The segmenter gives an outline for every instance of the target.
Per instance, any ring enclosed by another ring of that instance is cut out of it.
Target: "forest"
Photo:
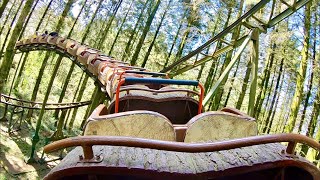
[[[64,134],[68,136],[79,135],[84,122],[99,103],[109,103],[104,96],[98,93],[99,89],[91,78],[67,58],[51,51],[40,51],[20,52],[15,49],[16,41],[46,32],[57,32],[61,36],[70,38],[100,50],[116,59],[157,72],[168,72],[171,78],[197,80],[204,84],[206,96],[204,107],[206,111],[215,111],[224,107],[234,107],[257,119],[259,134],[290,133],[297,133],[306,135],[320,141],[319,117],[320,99],[320,0],[312,0],[285,19],[267,28],[258,29],[256,47],[250,43],[244,47],[238,56],[239,49],[249,31],[245,26],[251,26],[250,22],[237,26],[225,36],[188,59],[184,58],[203,44],[221,32],[247,12],[252,7],[260,0],[183,0],[179,1],[169,0],[27,0],[0,0],[0,93],[24,100],[36,102],[50,102],[55,103],[92,101],[91,105],[70,109],[64,114],[58,111],[28,110],[22,115],[31,130],[28,135],[32,136],[39,118],[44,120],[41,139],[43,141],[45,134],[56,129],[54,124],[62,115],[65,119]],[[289,0],[278,3],[269,3],[257,12],[251,18],[262,24],[257,17],[266,18],[271,11],[277,14],[297,0]],[[320,167],[319,155],[311,148],[301,146],[298,152]],[[0,118],[9,118],[12,108],[0,103]],[[225,70],[232,61],[233,67],[225,74]],[[175,66],[170,66],[181,59],[185,60]],[[252,53],[259,60],[254,64]],[[252,78],[257,72],[257,79]],[[219,87],[214,85],[219,81]]]

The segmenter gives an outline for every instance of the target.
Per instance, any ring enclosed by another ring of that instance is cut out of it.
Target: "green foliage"
[[[70,37],[93,47],[98,48],[107,54],[113,46],[111,55],[120,60],[130,61],[134,64],[141,65],[146,54],[150,53],[145,60],[146,68],[155,71],[159,71],[198,47],[212,36],[217,34],[236,20],[238,16],[247,11],[250,7],[258,2],[257,0],[245,0],[242,9],[240,1],[215,1],[211,0],[191,1],[174,1],[168,6],[170,0],[158,1],[145,0],[133,1],[105,1],[101,0],[73,1],[39,1],[23,33],[27,37],[34,34],[37,29],[39,33],[46,31],[58,31],[61,36],[67,36],[72,26],[75,25]],[[305,9],[301,9],[298,14],[294,14],[288,19],[276,25],[276,27],[260,35],[257,100],[255,106],[262,106],[256,110],[258,123],[263,122],[271,111],[274,115],[271,132],[281,132],[286,125],[286,121],[292,110],[288,108],[291,103],[295,103],[295,109],[297,124],[300,120],[299,110],[302,106],[306,89],[305,84],[309,80],[311,55],[310,51],[303,57],[301,53],[304,40],[303,33],[305,26],[302,21]],[[18,69],[19,54],[14,55],[13,49],[27,17],[34,1],[28,0],[24,3],[21,11],[11,27],[10,22],[18,10],[18,1],[10,0],[5,7],[0,19],[1,25],[0,44],[2,45],[9,29],[12,28],[8,37],[10,41],[6,44],[5,55],[0,58],[1,68],[0,88],[5,92],[9,91],[15,70]],[[241,88],[252,81],[246,77],[251,49],[247,48],[241,55],[238,69],[232,68],[224,82],[218,97],[212,98],[206,109],[218,109],[225,104],[232,107],[238,106],[243,111],[247,111],[249,95],[249,88]],[[52,54],[48,59],[44,59],[46,52],[30,52],[22,70],[21,81],[14,92],[14,96],[30,101],[37,80],[42,61],[47,61],[39,86],[39,90],[35,100],[40,102],[44,100],[44,96],[48,89],[48,84],[58,55]],[[82,92],[78,92],[82,70],[77,67],[70,70],[71,63],[68,59],[64,58],[59,68],[52,87],[48,102],[57,102],[63,92],[64,83],[68,82],[63,102],[71,102],[77,99],[84,100],[90,100],[95,87],[92,80],[89,81]],[[228,53],[222,53],[220,57],[212,58],[206,62],[202,70],[199,66],[175,77],[179,79],[197,79],[199,74],[199,81],[209,88],[216,82],[237,49],[234,49]],[[302,132],[306,132],[306,128],[311,119],[315,119],[313,111],[318,109],[316,102],[320,76],[318,57],[314,73],[314,82],[311,95],[307,109],[306,123]],[[311,22],[310,42],[315,42],[317,57],[319,56],[319,2],[313,2],[310,18]],[[305,78],[300,79],[299,84],[300,99],[292,101],[295,91],[299,74],[299,66],[303,59],[308,66],[304,71]],[[76,114],[75,129],[79,128],[80,124],[85,117],[86,108],[80,108]],[[275,92],[276,79],[280,73],[279,64],[284,59],[283,77],[280,81],[283,85]],[[247,29],[243,28],[236,34],[226,35],[225,40],[231,42],[237,36],[241,37],[247,33]],[[273,7],[269,3],[264,10],[257,13],[257,17],[264,17]],[[272,97],[278,98],[278,102],[272,109],[270,104]],[[209,55],[213,53],[216,46],[212,45],[206,50]],[[195,57],[184,62],[181,66],[194,63]],[[76,21],[77,13],[81,7],[85,2],[83,10]],[[70,80],[65,80],[69,70],[72,72]],[[44,117],[50,117],[53,112],[47,111]],[[275,5],[275,13],[282,7]],[[291,124],[290,131],[294,130],[295,124]],[[157,29],[162,18],[161,28]],[[198,60],[205,56],[199,55]],[[39,114],[36,110],[34,117]],[[71,120],[72,113],[67,121]],[[272,64],[268,64],[272,58]],[[230,91],[230,97],[226,96]],[[7,82],[2,80],[8,78]]]

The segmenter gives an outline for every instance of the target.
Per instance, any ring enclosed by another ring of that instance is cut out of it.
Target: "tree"
[[[105,41],[110,28],[113,21],[122,3],[122,0],[121,0],[118,2],[114,1],[118,4],[116,4],[114,10],[113,8],[113,12],[111,16],[112,17],[109,17],[108,21],[104,30],[103,32],[102,30],[102,34],[98,44],[99,44],[99,45],[102,49],[104,46],[103,47],[104,41]]]
[[[7,33],[5,37],[5,39],[3,43],[0,51],[0,55],[3,53],[7,40],[9,36],[14,23],[17,16],[23,3],[23,1],[21,1],[15,14],[12,20],[9,28],[8,29]]]
[[[141,67],[145,67],[146,64],[149,56],[153,47],[159,32],[163,22],[170,7],[172,0],[170,0],[165,10],[165,11],[162,16],[159,24],[156,30],[155,34],[151,43],[149,46],[149,47],[145,56],[142,64]]]
[[[109,54],[110,57],[112,54],[113,49],[117,41],[119,36],[122,31],[124,25],[127,19],[127,17],[130,11],[131,11],[131,7],[132,7],[134,1],[133,0],[130,4],[130,5],[122,21],[118,31],[117,32],[117,33],[112,44],[108,54]]]
[[[1,18],[3,13],[6,6],[9,1],[10,0],[3,0],[3,2],[0,7],[0,18]]]
[[[311,2],[308,2],[305,8],[304,27],[304,35],[303,48],[301,52],[301,60],[299,69],[297,75],[296,87],[295,92],[292,103],[291,104],[290,115],[287,126],[286,125],[285,132],[292,132],[295,126],[297,116],[300,104],[302,100],[303,92],[303,88],[304,82],[306,75],[307,64],[309,48],[310,30],[310,20],[311,12],[310,8],[311,6]]]
[[[146,0],[144,4],[143,2],[143,7],[142,7],[137,20],[133,29],[130,34],[130,37],[127,39],[129,39],[127,43],[123,54],[121,59],[124,60],[126,60],[130,55],[129,56],[130,52],[130,47],[133,40],[134,34],[135,36],[136,31],[139,26],[144,14],[145,8],[146,10],[147,5],[149,2],[149,0]]]
[[[142,35],[140,37],[139,41],[137,45],[134,53],[131,59],[130,64],[135,66],[138,59],[139,54],[145,39],[148,32],[149,32],[151,24],[158,9],[161,1],[160,0],[156,0],[156,4],[155,4],[151,13],[148,18],[145,26],[144,27]]]
[[[6,83],[13,60],[15,53],[15,49],[14,51],[15,44],[18,38],[17,34],[20,34],[21,30],[22,30],[24,21],[31,9],[34,0],[27,0],[21,13],[12,33],[13,35],[11,36],[5,52],[3,61],[0,68],[0,92],[3,92],[5,83]]]
[[[36,82],[34,88],[31,98],[31,101],[35,101],[38,93],[42,77],[49,58],[51,54],[50,52],[47,52],[45,55],[44,59],[43,59],[41,67],[38,74]],[[73,3],[74,3],[74,0],[68,0],[60,17],[55,29],[56,32],[59,33],[63,27],[63,25],[68,14],[71,8]],[[27,117],[31,117],[33,111],[30,109],[28,113]],[[59,59],[63,57],[59,57],[58,60],[61,60]]]

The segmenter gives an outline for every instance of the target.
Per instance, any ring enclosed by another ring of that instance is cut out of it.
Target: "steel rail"
[[[250,17],[255,13],[265,6],[270,0],[262,0],[258,3],[252,8],[238,19],[233,23],[218,34],[212,38],[196,49],[191,52],[187,55],[183,57],[169,66],[160,71],[160,72],[164,73],[167,72],[172,69],[176,66],[189,59],[195,55],[199,53],[205,48],[217,40],[223,37],[236,27],[241,24],[242,24],[242,21]]]

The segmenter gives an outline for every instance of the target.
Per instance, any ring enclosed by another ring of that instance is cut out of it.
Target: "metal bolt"
[[[96,160],[99,160],[100,159],[100,155],[96,155]]]

